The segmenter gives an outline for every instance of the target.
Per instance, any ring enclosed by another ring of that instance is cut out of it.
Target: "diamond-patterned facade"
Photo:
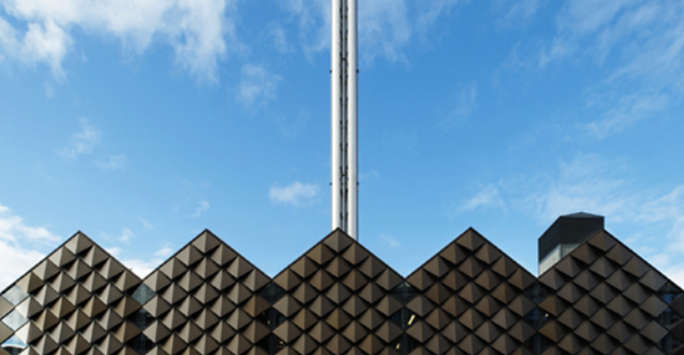
[[[0,355],[22,348],[22,354],[476,354],[684,354],[684,297],[680,288],[605,231],[594,235],[537,278],[533,276],[477,232],[469,229],[411,274],[404,278],[366,249],[339,230],[331,233],[275,277],[267,276],[208,230],[203,232],[142,280],[80,231],[0,294]]]
[[[79,232],[23,276],[0,296],[0,311],[9,304],[18,302],[12,312],[5,314],[0,326],[0,344],[11,338],[20,340],[27,348],[21,354],[65,354],[98,353],[113,354],[123,350],[126,339],[120,338],[126,333],[140,333],[130,318],[130,310],[141,307],[130,295],[129,290],[142,282],[139,278],[86,236]],[[11,331],[4,330],[2,325],[9,325]]]
[[[532,332],[523,331],[528,327],[523,318],[533,309],[533,300],[528,298],[529,290],[535,283],[535,278],[475,231],[469,229],[408,277],[408,283],[424,294],[416,296],[408,305],[409,317],[411,324],[408,333],[415,352],[440,354],[525,353],[530,351],[526,344]]]
[[[673,330],[682,325],[683,308],[678,303],[682,301],[682,290],[608,233],[604,231],[596,234],[539,277],[539,283],[543,300],[539,304],[540,311],[544,312],[545,330],[540,332],[548,341],[548,353],[564,352],[572,354],[587,352],[602,354],[660,354],[683,353],[684,349],[680,345],[684,339],[684,335]]]

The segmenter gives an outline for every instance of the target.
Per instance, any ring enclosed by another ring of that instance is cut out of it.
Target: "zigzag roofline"
[[[618,238],[606,230],[604,229],[597,232],[588,237],[587,239],[578,245],[576,249],[564,256],[553,265],[559,264],[565,260],[573,256],[574,251],[580,247],[591,242],[593,239],[602,234],[605,234],[615,241],[617,246],[618,245],[624,248],[635,257],[639,258],[638,259],[667,280],[681,289],[683,288],[675,282],[645,259],[631,248],[624,243]],[[538,279],[540,279],[549,273],[556,269],[552,266],[536,277]]]
[[[130,272],[140,278],[143,279],[125,264],[113,255],[87,235],[80,230],[78,230],[55,248],[49,252],[40,260],[32,266],[25,272],[16,279],[16,280],[0,291],[0,294],[3,294],[14,286],[15,286],[17,282],[21,280],[31,272],[39,265],[47,260],[56,252],[67,245],[70,242],[79,236],[86,239],[89,242],[95,247],[99,248],[107,257],[107,258],[112,259],[122,265],[124,269]]]
[[[167,261],[171,260],[206,233],[215,238],[256,270],[267,276],[271,280],[275,279],[319,245],[332,236],[337,233],[349,239],[350,242],[356,244],[397,274],[401,276],[404,281],[422,269],[436,256],[448,249],[452,244],[457,243],[469,233],[474,233],[509,259],[519,268],[538,279],[555,269],[552,267],[536,276],[501,249],[494,243],[471,226],[464,231],[409,273],[405,275],[396,271],[393,267],[362,244],[352,238],[340,228],[333,230],[293,260],[274,275],[270,276],[262,270],[251,261],[207,228],[198,234],[172,254],[146,275],[138,275],[124,263],[110,253],[86,234],[79,230],[73,234],[25,272],[0,292],[1,294],[7,291],[57,251],[79,236],[84,238],[104,252],[106,256],[118,262],[128,271],[134,274],[143,281],[160,269]],[[578,246],[584,245],[601,233],[605,233],[618,244],[634,255],[664,278],[681,289],[679,285],[624,243],[605,229],[593,234]],[[569,257],[574,253],[570,253],[559,260],[557,264]]]

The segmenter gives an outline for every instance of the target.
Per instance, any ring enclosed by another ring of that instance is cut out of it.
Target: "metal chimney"
[[[357,77],[358,73],[357,60],[357,0],[331,0],[331,223],[332,229],[341,228],[353,238],[358,240],[358,160],[357,137]]]

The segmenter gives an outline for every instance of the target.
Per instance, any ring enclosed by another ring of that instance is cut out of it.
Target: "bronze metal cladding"
[[[0,354],[163,354],[524,354],[684,354],[684,297],[679,287],[604,230],[596,234],[536,278],[473,229],[469,229],[405,278],[339,229],[331,233],[271,279],[207,229],[142,280],[80,231],[0,294]]]

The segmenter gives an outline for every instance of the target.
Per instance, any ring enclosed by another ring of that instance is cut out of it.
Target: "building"
[[[597,216],[562,216],[542,237],[547,255],[556,247],[548,243],[550,239],[559,245],[572,244],[536,278],[472,228],[466,231],[405,278],[339,229],[334,231],[271,279],[207,229],[142,280],[80,231],[4,291],[0,297],[0,354],[25,354],[642,354],[684,354],[684,297],[680,288],[602,228],[585,230],[572,221],[594,223]],[[584,230],[581,237],[562,235],[569,230]]]

